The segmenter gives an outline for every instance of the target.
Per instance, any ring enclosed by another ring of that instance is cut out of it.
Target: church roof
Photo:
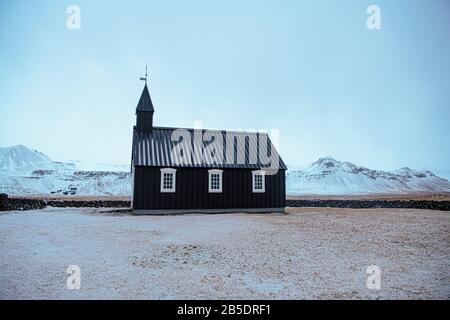
[[[238,131],[212,130],[185,128],[154,127],[151,133],[139,133],[134,127],[133,138],[133,166],[178,167],[223,168],[272,169],[287,169],[283,161],[266,133]],[[214,143],[221,154],[213,156],[211,143]],[[180,146],[183,151],[179,153]],[[187,153],[185,157],[183,153]]]

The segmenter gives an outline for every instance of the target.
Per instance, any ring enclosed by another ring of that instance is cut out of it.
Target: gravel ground
[[[234,214],[167,216],[134,216],[91,209],[48,209],[24,212],[11,212],[0,215],[0,299],[260,299],[450,299],[450,213],[437,211],[396,209],[361,209],[291,208],[288,215]],[[381,290],[369,290],[366,285],[368,265],[378,265],[381,269]],[[81,270],[81,290],[69,290],[66,286],[68,265],[78,265]]]

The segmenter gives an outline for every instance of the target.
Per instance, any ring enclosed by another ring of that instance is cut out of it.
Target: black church
[[[250,212],[257,213],[284,212],[286,203],[285,180],[286,166],[278,154],[267,133],[189,128],[158,127],[153,125],[154,108],[146,82],[136,109],[136,124],[133,129],[133,134],[131,168],[133,180],[132,191],[132,208],[134,214],[218,213],[235,212]]]

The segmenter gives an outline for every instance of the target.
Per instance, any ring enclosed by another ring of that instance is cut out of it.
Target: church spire
[[[153,124],[153,120],[154,108],[152,102],[147,85],[147,65],[146,70],[145,78],[140,77],[140,80],[146,81],[140,98],[136,108],[136,130],[141,133],[146,133],[152,131]]]
[[[152,102],[147,85],[147,82],[144,87],[140,98],[138,104],[136,108],[136,112],[140,111],[149,112],[154,112],[154,108]]]
[[[136,113],[138,111],[143,111],[154,112],[153,104],[152,103],[148,89],[147,84],[148,75],[147,72],[147,65],[146,68],[145,77],[141,77],[140,80],[145,81],[145,85],[136,109]]]

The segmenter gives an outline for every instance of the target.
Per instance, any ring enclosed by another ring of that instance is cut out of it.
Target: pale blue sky
[[[155,125],[191,127],[197,119],[210,128],[280,128],[280,152],[287,164],[306,164],[326,155],[376,169],[392,169],[404,166],[423,168],[449,168],[450,158],[449,126],[450,112],[450,6],[449,0],[383,1],[346,0],[274,1],[49,1],[1,0],[0,8],[0,146],[23,144],[42,151],[56,160],[74,159],[97,162],[129,162],[134,111],[143,86],[139,79],[148,63],[150,74],[149,86],[155,110]],[[371,3],[381,7],[382,30],[370,32],[366,27],[366,9]],[[73,31],[66,29],[66,9],[69,4],[78,4],[81,10],[81,29]]]

